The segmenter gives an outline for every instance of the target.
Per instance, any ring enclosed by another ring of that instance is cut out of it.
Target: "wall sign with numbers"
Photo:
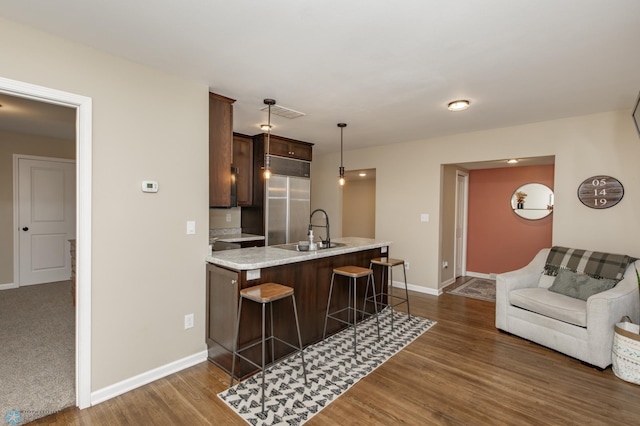
[[[583,204],[590,208],[601,209],[609,208],[615,206],[623,197],[624,193],[624,189],[621,183],[613,177],[602,175],[591,177],[582,182],[578,188],[578,197]]]

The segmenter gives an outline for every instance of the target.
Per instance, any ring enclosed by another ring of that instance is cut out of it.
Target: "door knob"
[[[23,231],[27,231],[30,229],[27,227],[23,227],[22,229]]]

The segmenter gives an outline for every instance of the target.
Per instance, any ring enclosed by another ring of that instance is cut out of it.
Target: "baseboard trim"
[[[138,375],[106,387],[91,393],[91,405],[95,405],[162,378],[207,360],[207,350],[200,352],[173,362]]]
[[[437,296],[442,293],[434,289],[408,283],[407,286],[408,290],[414,291],[425,294],[433,295]],[[394,288],[400,288],[404,289],[404,281],[393,281],[392,284]]]
[[[466,276],[472,277],[485,279],[494,280],[496,279],[496,274],[491,273],[493,274],[480,273],[466,271]]]
[[[6,290],[11,289],[18,288],[18,285],[14,283],[8,283],[4,284],[0,284],[0,290]]]

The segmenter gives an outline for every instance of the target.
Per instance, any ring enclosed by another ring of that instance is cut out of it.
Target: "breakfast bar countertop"
[[[345,244],[338,247],[328,248],[305,252],[281,248],[274,246],[248,248],[215,252],[205,258],[208,263],[238,271],[257,269],[306,261],[315,259],[388,246],[392,244],[391,241],[357,237],[332,238],[331,243]]]

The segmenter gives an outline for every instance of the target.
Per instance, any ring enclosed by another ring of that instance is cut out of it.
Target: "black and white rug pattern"
[[[265,412],[262,414],[261,395],[262,374],[257,374],[217,395],[250,425],[302,425],[361,379],[370,373],[437,323],[424,318],[413,316],[409,319],[407,314],[387,308],[379,314],[380,326],[380,341],[378,341],[374,316],[358,324],[357,329],[357,357],[354,359],[353,338],[353,330],[349,328],[329,337],[323,341],[305,348],[304,357],[306,363],[308,386],[305,386],[300,355],[296,355],[276,364],[267,370],[265,381]],[[394,315],[394,329],[391,328],[391,314]]]

